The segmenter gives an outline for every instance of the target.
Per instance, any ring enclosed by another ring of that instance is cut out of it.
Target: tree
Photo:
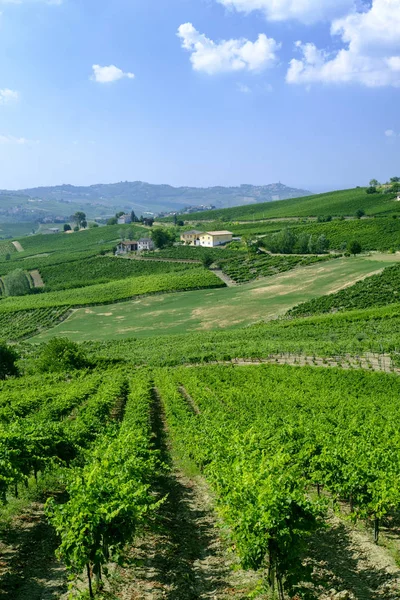
[[[400,177],[392,177],[391,176],[390,181],[392,184],[395,183],[400,183]]]
[[[87,361],[85,355],[79,345],[66,338],[52,338],[46,345],[41,354],[37,362],[37,369],[41,372],[54,372],[65,371],[73,369],[81,369],[89,366]]]
[[[19,371],[15,363],[19,356],[15,351],[4,343],[0,341],[0,380],[4,380],[8,377],[18,375]]]
[[[317,252],[316,246],[316,242],[314,239],[313,235],[310,235],[308,245],[308,253],[313,254]]]
[[[80,227],[84,227],[83,223],[86,223],[86,215],[85,213],[81,211],[77,211],[73,216],[73,219],[77,226],[80,228]]]
[[[151,237],[156,247],[160,249],[167,247],[172,246],[175,240],[175,235],[173,231],[160,227],[156,227],[158,228],[153,229],[151,233]]]
[[[109,226],[118,224],[118,219],[115,217],[111,217],[113,218],[108,219],[106,224]]]
[[[125,214],[124,211],[119,211],[121,212],[117,212],[115,216],[116,218],[117,219]]]
[[[351,242],[348,247],[349,252],[355,256],[356,255],[360,253],[361,253],[362,249],[361,244],[357,241],[355,240]]]
[[[177,222],[177,226],[181,227],[185,225],[183,224],[185,224],[183,220],[178,220]]]
[[[369,194],[373,194],[377,193],[377,188],[374,186],[370,186],[372,187],[367,188],[366,193]]]
[[[79,232],[80,229],[79,226],[76,225],[73,229],[74,232]]]
[[[143,225],[150,227],[152,227],[154,222],[154,219],[150,217],[151,218],[141,218],[143,219],[142,221]]]
[[[300,254],[308,254],[309,237],[307,234],[303,233],[298,237],[297,242],[297,249]]]
[[[328,240],[324,234],[320,235],[322,236],[319,236],[316,242],[316,250],[318,254],[322,254],[328,251],[330,244],[329,240]]]
[[[65,223],[63,227],[64,232],[71,231],[72,229],[70,225],[71,224]]]
[[[134,232],[133,228],[130,227],[127,231],[126,234],[126,239],[132,241],[134,238]]]
[[[205,254],[202,258],[202,263],[205,268],[209,268],[212,264],[214,262],[213,257],[209,254]]]
[[[3,277],[4,293],[5,296],[20,296],[24,295],[29,294],[31,290],[29,281],[26,272],[21,269],[16,269]]]
[[[134,211],[133,209],[131,212],[131,221],[132,223],[136,223],[140,221],[139,220]]]
[[[125,234],[125,230],[121,228],[118,232],[118,235],[123,242],[126,239]]]
[[[369,183],[370,187],[376,187],[380,185],[379,181],[376,179],[371,179],[371,181]]]
[[[362,218],[365,214],[365,211],[362,209],[360,208],[356,211],[355,215],[357,219],[358,219]]]
[[[86,220],[83,220],[81,223],[81,227],[85,229],[87,228],[87,224],[88,225]]]

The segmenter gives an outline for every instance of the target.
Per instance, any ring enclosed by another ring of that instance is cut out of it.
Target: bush
[[[349,245],[349,252],[355,256],[356,255],[360,253],[361,253],[362,249],[361,245],[358,241],[354,240]]]
[[[208,254],[207,254],[202,257],[202,263],[205,268],[209,268],[213,263],[214,261],[212,256]]]
[[[79,346],[79,345],[66,338],[53,338],[47,343],[38,360],[37,366],[38,372],[54,372],[65,371],[85,368],[89,365],[85,355]]]
[[[19,356],[15,351],[4,343],[0,341],[0,380],[4,380],[8,377],[18,375],[18,369],[15,364],[15,363]]]

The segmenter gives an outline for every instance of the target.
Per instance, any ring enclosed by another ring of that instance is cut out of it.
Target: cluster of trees
[[[31,286],[26,272],[21,269],[16,269],[2,277],[3,287],[3,295],[7,297],[10,296],[22,296],[31,293]]]
[[[152,226],[154,222],[154,218],[150,217],[145,217],[141,216],[140,218],[137,217],[133,209],[130,214],[131,222],[134,223],[140,223],[146,226],[152,227]],[[115,216],[111,218],[107,221],[107,225],[114,225],[118,224],[118,219],[125,214],[122,210],[115,215]]]
[[[162,249],[168,247],[172,247],[176,240],[176,236],[174,230],[167,228],[157,227],[152,230],[151,235],[152,240],[154,244],[157,249]]]
[[[329,249],[330,243],[324,234],[317,237],[315,236],[302,233],[298,235],[288,228],[286,228],[281,231],[269,237],[264,238],[259,241],[258,245],[267,249],[274,253],[285,254],[290,254],[294,253],[303,254],[325,254]]]
[[[369,188],[367,189],[367,193],[371,194],[379,192],[377,188],[381,186],[385,186],[383,193],[400,193],[400,177],[391,177],[389,182],[382,184],[376,179],[372,179],[369,183]]]

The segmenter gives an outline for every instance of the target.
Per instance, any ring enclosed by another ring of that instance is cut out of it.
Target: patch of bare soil
[[[15,518],[6,531],[0,532],[0,600],[58,600],[67,588],[66,575],[62,566],[55,558],[55,550],[58,545],[54,530],[47,522],[43,512],[43,505],[33,504],[29,510]]]
[[[15,248],[18,252],[23,252],[24,250],[21,244],[17,241],[13,241],[12,243]]]
[[[319,600],[398,600],[400,596],[400,571],[386,549],[374,544],[367,534],[359,531],[348,524],[334,516],[329,519],[328,528],[315,535],[311,541],[309,562],[313,567],[313,578],[314,584],[311,588]]]
[[[40,273],[39,270],[33,270],[29,272],[32,279],[34,287],[35,288],[43,288],[45,285]]]

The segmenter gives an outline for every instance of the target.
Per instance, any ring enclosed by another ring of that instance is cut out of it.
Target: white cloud
[[[355,12],[333,22],[331,29],[332,34],[341,36],[343,43],[348,46],[334,53],[318,49],[314,44],[304,44],[299,41],[296,45],[302,54],[302,59],[292,59],[287,75],[287,83],[304,83],[309,84],[314,82],[335,83],[358,83],[369,87],[390,86],[400,87],[400,37],[398,33],[400,26],[400,0],[373,0],[372,5],[369,10],[362,12]]]
[[[134,79],[135,75],[129,72],[124,72],[120,69],[114,65],[107,66],[93,65],[93,74],[91,78],[95,81],[99,83],[109,83],[117,81],[123,78]]]
[[[252,92],[251,88],[247,85],[246,84],[238,83],[237,86],[238,91],[245,94],[249,94]]]
[[[268,37],[264,34],[260,34],[255,42],[244,39],[223,40],[217,43],[197,31],[191,23],[187,23],[180,26],[177,35],[182,39],[182,47],[192,53],[190,59],[194,70],[204,72],[210,75],[219,73],[243,71],[258,72],[271,67],[276,63],[277,58],[276,53],[280,46],[274,39]]]
[[[221,4],[228,8],[232,8],[245,13],[249,13],[253,11],[261,11],[268,20],[274,21],[297,20],[307,24],[315,23],[319,21],[328,21],[339,16],[346,14],[355,9],[355,0],[216,0]]]
[[[19,94],[17,91],[6,88],[2,89],[0,89],[0,104],[6,104],[12,102],[18,101],[19,99]]]
[[[0,135],[0,144],[5,145],[5,144],[16,145],[27,145],[38,144],[39,142],[37,141],[29,140],[23,137],[17,137],[9,135]]]
[[[385,136],[389,138],[396,137],[397,135],[395,131],[391,129],[389,129],[385,131]]]

